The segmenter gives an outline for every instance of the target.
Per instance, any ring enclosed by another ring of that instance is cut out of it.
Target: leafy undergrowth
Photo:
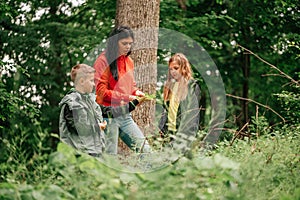
[[[22,172],[34,177],[29,180],[12,180],[9,174],[1,175],[2,183],[0,183],[0,199],[49,199],[53,200],[58,199],[121,199],[147,199],[151,200],[168,199],[253,199],[257,200],[264,199],[300,199],[300,179],[299,158],[300,146],[299,133],[300,127],[296,127],[293,133],[280,134],[275,132],[272,136],[265,136],[247,141],[238,140],[231,146],[225,142],[220,143],[218,148],[210,152],[196,151],[191,159],[183,157],[160,168],[151,170],[147,173],[137,172],[127,172],[118,168],[109,167],[105,161],[94,158],[84,154],[79,154],[65,144],[59,144],[57,151],[50,155],[47,163],[37,169]],[[152,166],[144,165],[151,168]]]
[[[297,127],[282,128],[281,132],[277,131],[271,134],[273,135],[264,136],[248,141],[238,141],[231,146],[226,144],[220,144],[218,151],[228,158],[234,160],[240,164],[240,175],[244,178],[240,186],[239,186],[237,195],[243,199],[253,199],[257,200],[274,199],[283,199],[300,200],[300,126]],[[220,190],[221,194],[225,190]],[[237,199],[235,196],[233,199]]]

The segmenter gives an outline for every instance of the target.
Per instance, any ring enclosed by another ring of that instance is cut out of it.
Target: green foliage
[[[299,182],[300,170],[298,166],[300,161],[299,159],[300,143],[300,128],[298,123],[298,126],[294,128],[284,127],[272,133],[273,137],[268,135],[249,142],[247,142],[240,140],[236,142],[231,146],[230,146],[225,143],[221,145],[217,152],[222,152],[222,155],[227,156],[240,164],[240,170],[243,181],[239,188],[240,199],[279,199],[284,196],[292,198],[294,196],[298,196],[300,184]]]
[[[274,132],[273,136],[262,137],[249,143],[240,140],[229,146],[225,143],[220,143],[218,149],[208,152],[198,151],[191,160],[184,157],[164,168],[147,173],[128,173],[110,168],[102,161],[79,152],[64,144],[60,143],[56,152],[51,154],[47,163],[41,168],[32,169],[43,171],[36,176],[40,176],[45,173],[39,182],[29,182],[21,184],[6,181],[0,184],[0,198],[5,199],[22,199],[26,197],[30,199],[134,199],[240,199],[290,199],[299,195],[299,171],[299,146],[300,126],[295,130],[291,130],[287,127]]]
[[[46,199],[51,197],[55,197],[60,200],[64,198],[71,199],[147,199],[205,199],[214,197],[214,191],[210,188],[220,185],[224,185],[229,191],[233,191],[235,186],[240,180],[238,173],[238,164],[218,154],[210,158],[206,158],[200,157],[194,160],[190,160],[183,158],[173,165],[163,169],[149,173],[144,174],[136,173],[127,173],[109,168],[96,159],[84,154],[80,154],[65,144],[59,144],[57,152],[50,155],[48,166],[48,178],[41,182],[35,185],[22,185],[19,187],[12,183],[7,183],[0,185],[0,196],[9,199],[13,199],[17,196],[26,196],[35,199],[42,197]]]
[[[0,100],[0,106],[1,110],[0,119],[0,149],[1,153],[0,162],[0,167],[1,175],[0,180],[10,180],[20,182],[31,179],[32,175],[30,172],[33,168],[38,167],[43,159],[47,156],[46,152],[49,152],[49,146],[47,143],[48,133],[42,131],[40,123],[36,118],[40,117],[40,112],[36,105],[33,104],[27,99],[15,92],[10,90],[9,81],[15,74],[23,72],[26,76],[26,71],[14,66],[14,65],[7,63],[1,63],[2,66],[1,71],[0,89],[1,93]]]
[[[254,136],[258,136],[265,135],[270,133],[270,130],[269,123],[265,116],[261,116],[257,117],[252,117],[251,120],[251,124],[249,126],[249,132],[253,134]]]
[[[183,157],[176,162],[150,173],[128,173],[111,168],[101,161],[76,151],[61,143],[55,151],[57,138],[58,102],[71,85],[66,75],[72,66],[87,59],[90,52],[106,38],[114,22],[116,2],[107,0],[89,1],[74,7],[70,1],[31,1],[9,0],[0,4],[0,55],[1,59],[0,104],[0,199],[164,199],[300,199],[299,154],[300,119],[299,87],[288,87],[290,82],[264,63],[254,57],[250,58],[251,67],[249,80],[245,80],[242,69],[242,56],[244,52],[239,48],[235,48],[234,44],[241,44],[276,66],[295,80],[299,80],[299,22],[298,1],[292,0],[258,1],[221,1],[187,0],[185,6],[179,6],[175,0],[162,0],[160,10],[160,27],[178,31],[187,35],[205,48],[217,65],[224,81],[227,93],[242,96],[243,81],[249,81],[249,98],[271,107],[281,114],[286,120],[285,124],[279,125],[282,121],[267,109],[259,108],[257,113],[256,105],[249,103],[249,116],[253,116],[248,130],[251,136],[247,141],[237,139],[231,143],[227,142],[239,128],[237,119],[242,112],[240,100],[228,99],[227,110],[226,134],[215,150],[205,151],[196,148],[191,159]],[[160,61],[166,56],[166,51],[159,49]],[[36,18],[36,12],[44,9],[45,13]],[[165,67],[159,72],[161,76],[165,75],[167,68]],[[202,81],[201,74],[195,72],[195,78]],[[181,44],[169,39],[175,46]],[[208,105],[206,116],[210,113]],[[194,45],[192,42],[184,45]],[[209,94],[206,101],[210,101]],[[166,77],[158,77],[162,80]],[[201,133],[205,132],[205,126]],[[133,159],[127,162],[137,161]]]
[[[5,3],[1,3],[0,39],[1,37],[0,57],[13,60],[13,66],[19,66],[12,77],[3,77],[6,82],[5,90],[30,103],[36,104],[41,113],[40,120],[42,128],[58,134],[58,125],[57,121],[59,112],[58,103],[70,86],[70,82],[67,75],[74,64],[88,60],[88,55],[92,54],[93,59],[96,55],[94,50],[107,36],[114,22],[116,2],[107,0],[95,1],[91,0],[76,6],[67,1],[30,1],[26,2],[9,0]],[[242,90],[244,78],[242,72],[241,48],[234,48],[234,43],[244,45],[265,58],[272,63],[279,64],[280,69],[289,74],[297,72],[297,58],[299,54],[298,14],[297,9],[297,1],[292,0],[286,1],[277,0],[271,3],[266,1],[214,1],[192,0],[185,1],[185,9],[173,0],[163,0],[160,4],[160,27],[178,31],[188,36],[205,48],[218,67],[223,79],[227,93],[242,96]],[[275,73],[256,59],[251,59],[251,76],[249,80],[249,98],[254,99],[273,108],[278,108],[276,98],[272,98],[272,94],[281,92],[279,88],[286,83],[279,78],[267,76],[260,78],[262,74]],[[242,110],[240,101],[227,98],[228,113],[234,113],[231,127],[239,126],[238,121],[234,117],[239,117]],[[268,111],[260,109],[271,123],[278,123],[278,118]],[[209,108],[210,96],[203,86],[206,102],[205,108]],[[249,108],[249,116],[255,116],[255,107],[250,103]],[[166,52],[159,48],[160,60]],[[201,74],[196,72],[195,78],[201,80]],[[181,45],[175,40],[167,40],[176,45]],[[8,112],[1,112],[1,118],[6,117]],[[35,16],[38,11],[42,13],[39,18]],[[166,67],[158,72],[164,74]],[[208,109],[205,118],[211,113]],[[87,61],[92,64],[94,60]],[[243,7],[247,7],[246,13]],[[201,126],[205,126],[203,120]],[[189,55],[193,57],[198,55]]]
[[[227,93],[252,99],[269,106],[279,112],[279,105],[277,99],[272,96],[272,94],[281,92],[281,87],[288,82],[278,77],[273,70],[262,62],[250,56],[249,77],[245,77],[243,54],[248,54],[239,48],[235,48],[235,43],[247,47],[270,63],[274,63],[279,69],[288,74],[293,75],[298,71],[297,67],[299,64],[299,34],[297,30],[299,26],[298,20],[299,16],[297,1],[293,0],[285,1],[280,0],[271,2],[265,1],[210,1],[196,0],[186,1],[186,11],[179,6],[176,6],[174,1],[161,1],[161,21],[160,26],[174,30],[178,30],[192,38],[206,49],[218,67],[222,76]],[[244,111],[242,108],[242,102],[235,99],[227,98],[227,105],[228,113],[234,113],[230,122],[236,124],[225,124],[231,128],[237,126],[241,128],[246,122],[241,120]],[[264,109],[259,109],[260,115],[264,115],[268,119],[270,124],[278,123],[282,120],[268,110]],[[252,104],[248,104],[249,108],[247,115],[253,117],[256,113],[256,105]],[[209,96],[206,102],[210,101]],[[248,87],[246,92],[244,87]],[[178,41],[170,41],[175,43]]]
[[[115,8],[115,2],[104,1],[87,1],[87,3],[75,6],[71,2],[61,1],[42,1],[34,2],[8,1],[4,9],[5,13],[0,22],[1,31],[0,36],[1,40],[0,53],[0,57],[12,60],[13,64],[21,67],[18,67],[18,72],[11,78],[4,77],[7,83],[8,90],[20,95],[22,99],[37,104],[42,114],[41,118],[41,125],[53,132],[58,132],[58,125],[57,120],[59,111],[58,106],[58,102],[71,85],[67,74],[74,65],[80,62],[83,62],[88,53],[104,39],[110,30]],[[25,70],[28,74],[19,71],[21,69]],[[39,17],[36,13],[40,13]]]
[[[31,125],[35,128],[26,128],[26,126],[19,124],[20,127],[13,129],[12,128],[12,132],[7,132],[1,139],[1,150],[2,154],[0,162],[0,169],[1,175],[0,180],[11,182],[21,183],[25,181],[32,182],[38,181],[44,178],[43,173],[43,166],[47,158],[50,151],[49,147],[45,145],[49,139],[48,133],[42,132],[37,121]]]
[[[51,199],[55,200],[64,199],[74,199],[74,197],[66,192],[62,189],[59,187],[55,185],[41,185],[34,187],[30,185],[19,185],[17,186],[13,184],[7,183],[0,183],[0,198],[4,200],[14,200],[18,199],[27,200],[44,200]]]
[[[274,94],[276,95],[281,105],[282,109],[281,113],[285,116],[288,123],[293,124],[298,122],[300,118],[300,91],[299,86],[295,86],[293,91],[285,91],[285,90],[278,94]]]

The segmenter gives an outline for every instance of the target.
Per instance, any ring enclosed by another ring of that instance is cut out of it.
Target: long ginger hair
[[[176,62],[180,67],[179,71],[182,75],[179,81],[179,84],[177,93],[172,95],[176,95],[177,99],[181,100],[185,99],[188,93],[188,83],[190,79],[193,79],[191,66],[188,60],[184,54],[180,53],[176,53],[169,59],[168,63],[169,67],[172,62]],[[164,102],[165,101],[171,100],[170,99],[174,85],[174,80],[171,75],[170,70],[168,70],[168,73],[166,82],[164,86],[163,93]]]

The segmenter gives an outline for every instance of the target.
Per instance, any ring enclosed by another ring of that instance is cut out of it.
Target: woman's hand
[[[129,101],[133,101],[133,100],[137,99],[137,96],[131,95],[129,95]]]
[[[145,95],[142,91],[138,90],[135,92],[136,97],[137,96],[140,97],[144,97]]]

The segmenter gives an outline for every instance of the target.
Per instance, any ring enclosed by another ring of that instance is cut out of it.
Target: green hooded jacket
[[[104,151],[105,145],[105,140],[104,131],[99,128],[99,123],[103,121],[101,108],[95,101],[95,94],[82,94],[78,92],[74,89],[73,89],[66,94],[59,104],[61,110],[59,120],[59,129],[60,137],[61,141],[69,145],[78,150],[80,150],[91,155],[100,155]]]

